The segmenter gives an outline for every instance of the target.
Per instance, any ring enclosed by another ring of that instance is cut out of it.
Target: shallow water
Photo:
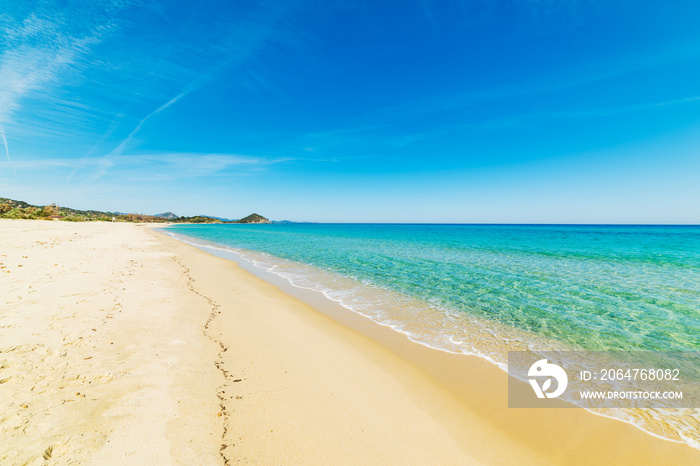
[[[411,340],[447,351],[479,355],[505,368],[508,350],[627,350],[700,351],[700,226],[465,225],[287,224],[227,224],[223,225],[173,225],[168,232],[189,237],[189,241],[204,247],[224,248],[235,252],[240,258],[288,280],[292,285],[318,291],[353,311],[407,334]],[[659,411],[612,410],[604,414],[628,420],[653,433],[699,446],[700,424],[697,410]]]

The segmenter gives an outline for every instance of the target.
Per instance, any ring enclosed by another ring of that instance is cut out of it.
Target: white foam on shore
[[[265,272],[281,278],[292,287],[317,293],[348,310],[405,335],[413,342],[438,350],[451,353],[472,355],[489,361],[507,372],[507,350],[526,350],[537,336],[521,335],[496,323],[489,325],[473,317],[414,299],[371,283],[341,276],[337,274],[263,253],[221,245],[164,230],[169,236],[214,254],[232,260],[265,280]],[[434,331],[439,323],[454,330],[461,330],[460,334]],[[476,333],[482,337],[484,347],[492,346],[491,352],[474,344]],[[549,345],[549,350],[564,350],[559,346]],[[411,328],[411,321],[421,328]],[[546,345],[544,341],[539,341],[540,346]],[[504,327],[496,331],[497,326]]]
[[[403,334],[412,342],[448,353],[476,356],[493,364],[508,373],[507,351],[570,351],[578,349],[565,346],[558,342],[548,341],[534,334],[510,328],[494,322],[486,322],[465,314],[414,299],[365,281],[344,277],[332,272],[264,253],[227,246],[161,229],[167,235],[217,256],[231,260],[263,280],[270,281],[270,275],[280,278],[291,287],[316,293],[350,311]],[[593,414],[628,423],[652,436],[677,443],[683,443],[700,450],[700,442],[693,436],[700,433],[700,409],[690,409],[681,417],[661,409],[644,411],[647,416],[634,415],[635,410],[618,408],[602,410],[582,407]],[[673,430],[678,438],[670,438],[655,431],[654,424],[659,422]]]

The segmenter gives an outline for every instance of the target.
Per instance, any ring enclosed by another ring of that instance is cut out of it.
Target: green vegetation
[[[164,212],[166,213],[155,214],[155,217],[158,217],[170,220],[179,218],[178,217],[178,215],[177,215],[172,212]]]
[[[217,218],[201,215],[189,217],[179,217],[171,212],[154,215],[148,215],[133,213],[126,214],[113,212],[106,212],[91,210],[80,210],[64,207],[60,207],[55,204],[44,206],[37,206],[29,204],[23,201],[19,201],[6,198],[0,198],[0,218],[17,219],[37,219],[71,221],[112,221],[144,223],[230,223]],[[268,219],[257,214],[252,214],[234,223],[271,223]]]
[[[55,204],[44,206],[37,206],[29,204],[23,201],[14,200],[6,198],[0,198],[0,218],[21,219],[43,219],[47,220],[56,219],[68,221],[87,221],[92,220],[111,221],[112,217],[116,217],[120,220],[126,220],[124,215],[91,210],[84,211],[65,207],[60,207]]]
[[[112,213],[90,210],[85,211],[64,207],[60,207],[55,204],[44,206],[37,206],[29,204],[23,201],[14,200],[6,198],[0,198],[0,218],[21,219],[39,219],[50,220],[55,219],[67,221],[88,221],[92,220],[111,221],[113,217],[117,217],[119,220],[126,221],[125,216]]]
[[[256,213],[254,213],[250,215],[235,222],[236,223],[271,223],[268,219]]]
[[[192,217],[181,217],[172,220],[173,222],[180,223],[226,223],[219,220],[220,219],[204,216],[194,216]]]

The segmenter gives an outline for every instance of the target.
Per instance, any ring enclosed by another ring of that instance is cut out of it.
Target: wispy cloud
[[[165,110],[174,105],[189,94],[197,90],[216,77],[219,72],[226,66],[226,63],[217,63],[207,71],[196,76],[196,78],[186,85],[182,91],[161,105],[141,119],[131,131],[113,150],[109,152],[108,156],[116,156],[120,155],[127,149],[129,144],[133,141],[135,136],[140,132],[146,122]],[[108,132],[111,132],[116,120],[114,120]]]
[[[210,175],[233,168],[248,170],[257,170],[267,166],[294,161],[293,157],[262,157],[237,154],[213,154],[191,153],[170,153],[157,155],[142,155],[122,157],[123,161],[130,164],[157,164],[166,169],[171,169],[180,176],[185,177]]]
[[[134,153],[142,141],[152,141],[149,130],[163,112],[171,110],[192,94],[227,73],[236,73],[236,81],[245,87],[270,87],[263,74],[256,71],[262,64],[255,55],[275,41],[291,48],[297,39],[292,28],[279,23],[304,0],[283,4],[263,3],[254,7],[230,5],[224,0],[212,2],[204,8],[185,10],[133,0],[98,0],[79,6],[53,0],[30,5],[19,2],[0,14],[0,122],[7,135],[3,140],[7,158],[20,171],[29,165],[18,163],[26,153],[9,155],[13,140],[50,149],[56,154],[67,155],[66,162],[73,170],[60,176],[68,183],[92,182],[113,171],[124,169],[126,162],[136,164],[147,159],[140,156],[120,158]],[[189,160],[189,173],[218,172],[234,166],[262,167],[271,161],[224,158],[202,154],[171,154],[173,171],[185,160]],[[73,159],[70,150],[81,150],[83,159]],[[226,15],[211,14],[225,6]],[[150,160],[163,166],[167,161]],[[160,33],[148,36],[144,31]]]
[[[279,6],[261,5],[259,10],[250,18],[245,19],[238,24],[228,21],[215,40],[207,44],[207,48],[198,51],[199,60],[182,60],[178,54],[171,63],[166,57],[174,51],[172,46],[167,46],[167,52],[159,58],[157,68],[180,68],[182,72],[182,80],[187,84],[180,84],[175,95],[138,120],[129,133],[105,156],[109,159],[120,156],[137,147],[137,136],[152,119],[217,78],[222,74],[246,62],[245,73],[259,84],[269,87],[265,80],[254,72],[253,57],[258,50],[269,43],[272,35],[283,34],[288,42],[294,40],[281,28],[277,27],[278,23],[297,2],[287,2],[284,7]],[[196,173],[201,171],[201,167],[212,166],[212,156],[203,156],[191,168]],[[100,140],[101,142],[118,129],[122,119],[118,116],[112,120],[110,127]],[[154,69],[148,74],[153,80],[150,86],[161,87],[163,79],[155,79],[159,73]],[[142,81],[139,86],[139,90],[129,100],[135,99],[136,95],[148,90],[149,85]],[[192,11],[188,24],[197,23],[197,13]],[[176,164],[183,159],[180,154],[170,154]],[[91,157],[96,151],[96,145],[84,157]],[[192,31],[188,30],[177,33],[191,35]],[[216,31],[203,31],[204,35],[213,34]],[[203,60],[208,64],[203,69],[200,63]],[[66,181],[70,181],[75,171],[68,176]],[[226,164],[234,165],[228,157]],[[240,164],[243,159],[238,158],[235,164]],[[134,162],[141,157],[129,158]],[[194,154],[190,154],[189,159],[193,160]]]
[[[0,127],[0,135],[2,138],[3,143],[5,148],[6,156],[8,162],[12,168],[13,174],[16,178],[16,174],[15,167],[10,158],[9,149],[5,133],[4,128]]]
[[[120,144],[107,155],[112,156],[117,156],[122,154],[127,146],[133,139],[135,135],[139,132],[145,123],[147,121],[156,115],[174,104],[190,92],[193,90],[189,88],[174,97],[140,120],[136,126]]]
[[[3,27],[2,32],[8,39],[10,46],[0,53],[0,80],[3,84],[0,90],[0,123],[7,125],[16,111],[20,108],[22,100],[33,92],[40,90],[55,82],[61,72],[75,63],[80,56],[88,53],[91,46],[99,42],[108,27],[104,25],[96,25],[79,36],[68,34],[59,18],[46,18],[32,14],[18,24]]]
[[[124,179],[150,179],[154,178],[170,180],[198,177],[214,176],[221,173],[227,176],[255,173],[273,165],[288,163],[301,160],[293,157],[269,157],[238,154],[204,153],[164,153],[162,154],[113,155],[78,159],[65,158],[45,159],[36,159],[17,163],[18,167],[34,171],[65,169],[70,171],[69,178],[78,172],[82,173],[81,183],[91,183],[113,174]]]
[[[50,2],[25,15],[20,5],[3,15],[0,24],[0,33],[3,37],[0,53],[0,125],[7,158],[10,162],[6,131],[10,132],[19,128],[14,118],[23,107],[26,101],[39,95],[49,95],[48,89],[58,84],[64,73],[74,71],[84,57],[88,56],[92,48],[104,38],[114,26],[112,15],[129,3],[127,1],[110,1],[96,2],[88,8],[86,13],[70,10],[64,11],[58,8],[52,8]],[[45,101],[41,112],[45,115],[51,112],[49,102]]]

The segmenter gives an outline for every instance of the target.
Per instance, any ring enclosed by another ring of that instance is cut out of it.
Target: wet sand
[[[309,306],[225,259],[217,258],[147,227],[130,224],[0,221],[0,406],[0,464],[44,464],[47,455],[54,464],[220,464],[225,463],[367,464],[514,464],[691,464],[700,461],[700,451],[650,436],[632,426],[576,409],[507,409],[507,374],[476,357],[450,354],[412,343],[400,334],[349,312]]]

